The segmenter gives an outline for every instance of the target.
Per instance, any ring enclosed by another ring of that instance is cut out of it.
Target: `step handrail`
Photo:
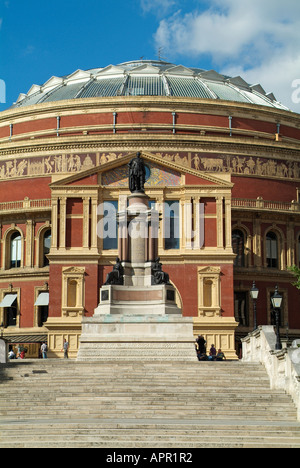
[[[260,326],[255,330],[242,339],[243,353],[242,362],[258,362],[264,365],[270,379],[270,389],[283,389],[292,397],[297,409],[297,418],[300,422],[300,349],[298,346],[287,348],[280,350],[275,350],[276,338],[275,330],[273,326]]]

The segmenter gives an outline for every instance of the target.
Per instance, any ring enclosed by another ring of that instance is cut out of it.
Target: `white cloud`
[[[230,76],[241,76],[248,82],[252,84],[260,83],[262,85],[266,92],[273,92],[276,98],[286,106],[296,112],[300,113],[300,103],[298,102],[297,95],[299,98],[300,78],[300,51],[299,54],[294,56],[277,56],[271,57],[265,62],[249,69],[246,69],[241,66],[237,66],[233,65],[225,67],[219,71]]]
[[[197,11],[185,13],[178,10],[174,15],[161,21],[155,35],[155,39],[157,46],[163,47],[170,58],[179,56],[199,58],[208,56],[217,70],[230,75],[240,75],[245,79],[253,83],[259,82],[288,106],[295,106],[291,99],[293,91],[292,82],[300,77],[300,4],[299,0],[267,0],[211,0],[209,8],[201,12]]]
[[[176,6],[176,0],[141,0],[141,7],[144,13],[147,13],[151,11],[155,12],[158,16],[166,14],[175,4]]]

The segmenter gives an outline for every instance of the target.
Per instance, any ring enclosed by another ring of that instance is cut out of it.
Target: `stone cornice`
[[[296,144],[271,141],[250,140],[248,138],[215,137],[188,135],[166,135],[138,133],[127,133],[120,135],[91,135],[53,138],[5,143],[0,144],[0,158],[30,155],[45,155],[68,152],[68,153],[108,151],[123,151],[128,152],[142,149],[146,150],[159,152],[164,151],[189,151],[215,153],[221,153],[231,155],[249,155],[261,157],[270,155],[274,158],[282,158],[286,156],[288,159],[299,158],[300,154],[300,144]]]
[[[161,96],[157,97],[153,96],[122,96],[120,97],[105,97],[97,98],[75,99],[45,103],[24,107],[9,109],[0,113],[0,124],[35,118],[46,118],[61,115],[68,115],[71,113],[83,113],[99,111],[106,111],[111,112],[132,109],[142,110],[146,107],[150,110],[177,111],[182,110],[205,114],[228,115],[250,117],[273,122],[279,122],[282,124],[290,124],[300,127],[300,114],[279,109],[252,104],[218,100],[168,96],[169,97]]]
[[[258,278],[261,280],[273,282],[279,281],[279,277],[281,283],[286,282],[290,284],[294,278],[293,274],[286,270],[282,270],[267,268],[260,267],[260,268],[255,267],[249,268],[240,268],[234,267],[234,281],[241,281],[246,280],[253,281],[253,278]]]

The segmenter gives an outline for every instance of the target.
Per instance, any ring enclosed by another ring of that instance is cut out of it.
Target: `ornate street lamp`
[[[256,330],[257,328],[257,319],[256,306],[256,302],[258,298],[259,293],[259,289],[256,287],[255,282],[256,281],[253,281],[253,285],[251,291],[250,289],[250,294],[253,301],[254,322],[254,326],[253,330]]]
[[[283,297],[278,293],[278,286],[276,286],[274,295],[273,295],[271,299],[273,308],[275,312],[276,329],[277,337],[275,348],[277,350],[281,350],[282,346],[280,338],[279,324],[280,312]]]

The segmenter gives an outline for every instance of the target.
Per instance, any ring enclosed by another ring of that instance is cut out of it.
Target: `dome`
[[[12,107],[15,108],[43,103],[82,98],[124,96],[169,96],[221,100],[260,105],[283,110],[290,110],[277,101],[273,93],[267,94],[260,84],[249,85],[242,77],[230,77],[222,75],[213,70],[208,71],[196,68],[188,68],[183,66],[161,61],[153,61],[143,60],[122,63],[118,65],[110,65],[104,68],[96,68],[85,71],[79,70],[62,77],[52,77],[42,85],[33,85],[27,94],[21,94]]]

